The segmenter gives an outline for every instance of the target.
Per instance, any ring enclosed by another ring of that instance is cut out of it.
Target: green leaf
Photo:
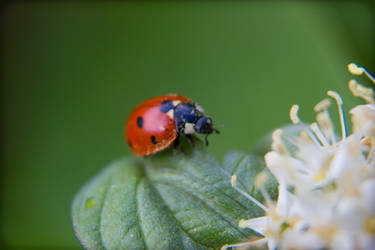
[[[225,244],[240,242],[257,234],[249,229],[239,228],[238,223],[240,219],[245,219],[262,215],[262,211],[251,202],[231,187],[230,178],[233,173],[244,173],[240,180],[250,191],[255,174],[264,168],[264,163],[257,157],[245,156],[240,153],[233,153],[226,155],[223,167],[208,153],[203,148],[198,146],[194,150],[183,153],[164,152],[144,159],[132,157],[124,158],[110,165],[82,188],[75,198],[72,207],[73,223],[76,234],[82,245],[88,249],[216,249]]]

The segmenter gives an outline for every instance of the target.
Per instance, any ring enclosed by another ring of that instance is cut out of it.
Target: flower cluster
[[[267,244],[269,249],[375,249],[375,100],[373,91],[358,84],[355,80],[351,80],[348,85],[354,96],[360,96],[367,104],[354,107],[350,112],[353,132],[348,135],[341,97],[334,90],[326,93],[337,102],[341,128],[341,138],[337,138],[333,124],[328,109],[331,99],[326,99],[317,104],[314,109],[317,113],[316,122],[309,125],[302,123],[298,116],[298,106],[293,104],[290,114],[291,121],[300,127],[300,134],[293,136],[288,134],[279,129],[273,132],[272,151],[265,155],[265,161],[267,166],[276,178],[279,184],[277,201],[272,201],[268,196],[263,186],[267,176],[263,172],[256,177],[255,184],[261,191],[265,199],[265,204],[261,204],[235,185],[236,176],[232,176],[232,185],[240,192],[244,194],[264,210],[265,216],[240,221],[238,226],[250,228],[264,237],[259,240],[224,246],[223,249],[241,247],[258,246],[262,244]],[[352,74],[364,74],[375,83],[375,78],[364,68],[351,63],[348,68]]]

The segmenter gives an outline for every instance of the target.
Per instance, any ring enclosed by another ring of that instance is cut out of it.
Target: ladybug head
[[[207,117],[208,116],[204,116],[200,118],[199,118],[195,125],[195,129],[198,133],[205,134],[211,134],[213,131],[213,127],[211,118]]]
[[[198,119],[195,125],[195,129],[197,133],[204,134],[206,134],[205,139],[206,146],[208,143],[207,139],[208,135],[214,132],[219,133],[219,131],[218,130],[214,128],[211,118],[210,118],[206,116],[202,116],[202,117]]]

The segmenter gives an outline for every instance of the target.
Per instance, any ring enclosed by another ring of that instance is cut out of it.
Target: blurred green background
[[[353,61],[375,72],[374,55],[374,7],[364,2],[352,1],[339,2],[299,1],[204,1],[199,3],[166,1],[159,3],[143,1],[139,2],[85,3],[9,3],[2,13],[2,132],[3,138],[1,184],[0,236],[3,248],[36,248],[40,249],[79,248],[71,227],[70,208],[74,195],[83,184],[110,162],[122,156],[131,154],[123,139],[123,128],[127,117],[136,104],[148,98],[167,93],[180,93],[198,101],[217,124],[225,124],[220,135],[211,136],[209,149],[220,161],[227,150],[236,149],[247,151],[266,133],[289,122],[288,112],[291,104],[301,104],[301,118],[310,123],[314,118],[312,107],[325,96],[326,91],[330,89],[339,91],[344,99],[346,111],[359,102],[347,89],[347,81],[351,78],[345,67]],[[357,77],[362,82],[369,85],[364,77]]]

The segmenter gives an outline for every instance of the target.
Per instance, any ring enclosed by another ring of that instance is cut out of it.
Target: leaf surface
[[[75,197],[72,209],[74,229],[78,238],[83,246],[88,249],[216,249],[225,244],[240,242],[256,234],[249,229],[239,228],[238,223],[240,219],[245,219],[262,215],[262,211],[247,199],[234,190],[230,183],[230,178],[233,173],[240,174],[239,180],[244,186],[246,190],[252,192],[252,183],[256,174],[264,168],[264,164],[261,158],[254,156],[247,156],[243,153],[233,152],[226,156],[223,165],[219,164],[209,153],[199,146],[190,152],[180,153],[165,152],[143,159],[130,157],[122,159],[110,165],[85,185]]]

